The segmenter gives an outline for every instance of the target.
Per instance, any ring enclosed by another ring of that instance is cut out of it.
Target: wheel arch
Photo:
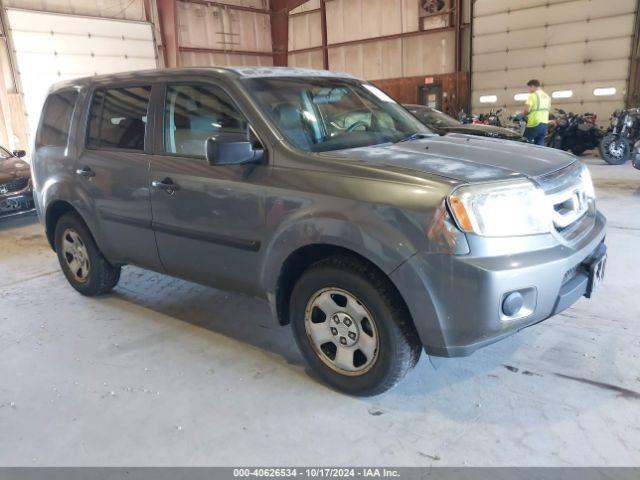
[[[95,234],[90,224],[80,210],[67,200],[58,199],[51,202],[51,204],[47,206],[45,213],[45,233],[48,241],[52,249],[55,251],[55,234],[56,224],[62,216],[68,213],[72,213],[76,215],[81,219],[88,230],[94,241],[98,244],[98,248],[101,248],[97,241]]]
[[[55,251],[55,230],[58,220],[64,215],[69,212],[77,214],[81,219],[82,217],[77,209],[69,202],[65,200],[56,200],[47,207],[45,215],[45,231],[47,239],[52,249]]]
[[[401,293],[389,276],[382,268],[370,259],[354,250],[340,245],[328,243],[315,243],[302,246],[291,252],[283,262],[277,278],[272,307],[280,325],[287,325],[289,321],[289,302],[295,284],[306,271],[313,265],[328,258],[337,257],[350,257],[374,270],[387,280],[389,287],[406,309],[412,324],[414,323],[406,303]]]

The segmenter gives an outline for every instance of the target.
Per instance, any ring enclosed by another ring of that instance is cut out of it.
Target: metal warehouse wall
[[[267,0],[224,0],[223,2],[209,3],[202,1],[177,1],[177,15],[179,35],[178,41],[180,54],[180,65],[184,66],[269,65],[273,64],[270,19]],[[222,4],[238,6],[243,8],[232,8]]]
[[[539,78],[548,94],[563,91],[571,97],[553,99],[553,106],[577,112],[596,111],[600,122],[606,121],[613,110],[623,106],[626,93],[637,0],[476,0],[473,8],[472,77],[472,106],[474,112],[486,111],[492,107],[505,107],[512,112],[522,109],[523,100],[515,100],[514,95],[526,91],[526,82],[532,78]],[[594,96],[594,89],[609,89],[595,92],[614,94],[602,96]],[[498,97],[491,103],[492,96]]]
[[[432,31],[419,31],[419,0],[327,0],[326,7],[329,69],[348,72],[357,76],[373,80],[387,79],[425,75],[434,75],[454,72],[455,44],[453,28],[443,28]],[[292,11],[289,18],[289,66],[323,68],[320,0],[311,0]]]

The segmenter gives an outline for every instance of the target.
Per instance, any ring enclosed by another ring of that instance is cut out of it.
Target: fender
[[[387,275],[413,255],[416,251],[411,242],[406,239],[400,230],[383,223],[367,223],[366,227],[347,218],[339,218],[334,214],[309,217],[308,212],[304,212],[282,224],[278,230],[274,232],[265,248],[260,277],[261,286],[267,297],[273,313],[277,316],[276,299],[276,291],[282,267],[289,256],[301,248],[316,245],[334,246],[349,250],[367,259]],[[373,212],[371,218],[376,218]]]
[[[62,171],[57,174],[52,176],[42,185],[38,195],[38,202],[42,207],[42,212],[38,212],[42,224],[46,227],[47,218],[51,207],[59,201],[62,201],[71,205],[81,217],[91,233],[99,249],[104,252],[104,243],[102,239],[101,229],[95,209],[93,199],[86,194],[83,190],[76,185],[75,178],[65,171]],[[54,246],[52,240],[54,232],[46,232],[53,249]]]

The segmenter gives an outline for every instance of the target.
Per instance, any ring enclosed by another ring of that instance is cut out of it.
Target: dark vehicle
[[[632,163],[634,167],[635,168],[640,170],[640,140],[635,143],[634,149],[632,155]]]
[[[25,151],[21,150],[17,150],[12,153],[0,146],[0,219],[31,213],[35,210],[33,199],[31,178],[30,165],[22,159],[25,155]]]
[[[393,386],[416,364],[423,348],[430,355],[461,356],[555,315],[585,296],[589,297],[602,279],[606,257],[604,216],[597,210],[589,170],[571,154],[521,143],[464,135],[436,135],[374,85],[347,75],[304,68],[180,68],[94,77],[57,84],[48,94],[35,143],[33,162],[36,206],[48,239],[71,286],[86,296],[108,292],[118,283],[122,265],[131,264],[267,300],[278,324],[291,324],[300,351],[322,379],[335,388],[356,395],[375,395]]]
[[[556,109],[557,114],[549,124],[549,129],[545,139],[546,146],[566,151],[570,150],[574,154],[578,156],[582,155],[585,151],[597,148],[602,137],[602,131],[596,126],[596,116],[594,113],[576,114],[571,112],[567,112],[562,109]]]
[[[607,132],[600,142],[599,148],[601,157],[608,163],[614,165],[624,164],[630,157],[633,144],[640,139],[640,108],[632,108],[634,109],[616,110],[611,117],[611,124]]]
[[[425,125],[440,135],[444,135],[448,133],[458,133],[496,138],[508,140],[523,141],[527,142],[524,137],[514,130],[502,127],[474,123],[464,124],[440,111],[426,106],[408,104],[403,106]]]

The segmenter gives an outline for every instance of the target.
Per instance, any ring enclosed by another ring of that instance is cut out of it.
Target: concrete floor
[[[114,294],[98,299],[83,298],[66,283],[35,219],[9,220],[0,225],[0,465],[321,465],[487,466],[520,465],[640,465],[640,303],[637,296],[640,279],[640,173],[629,165],[613,167],[588,158],[597,187],[600,208],[609,218],[607,279],[592,302],[584,299],[563,314],[463,359],[423,359],[399,387],[379,397],[358,400],[334,392],[317,382],[303,364],[288,328],[274,327],[263,303],[128,266]]]

